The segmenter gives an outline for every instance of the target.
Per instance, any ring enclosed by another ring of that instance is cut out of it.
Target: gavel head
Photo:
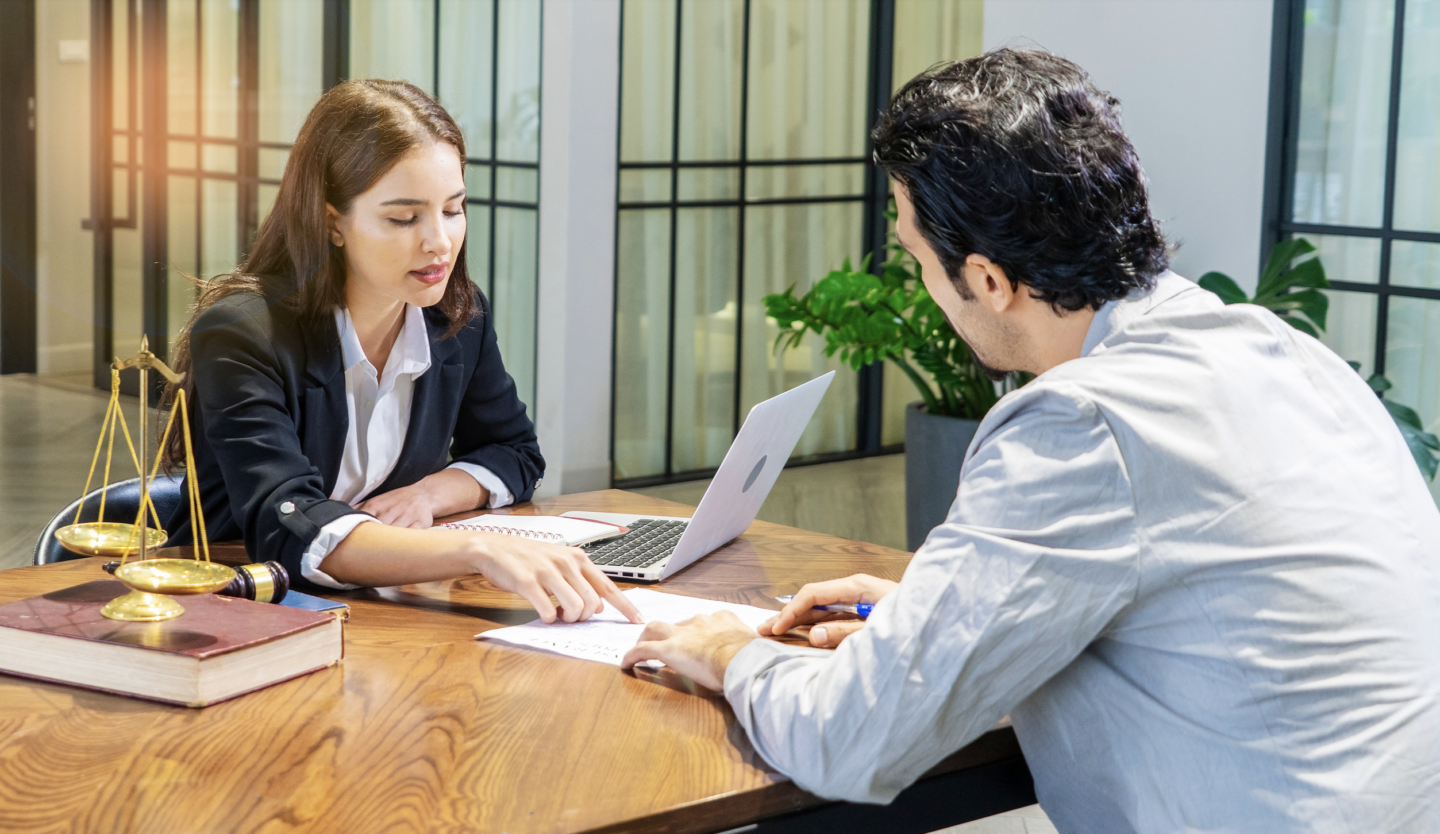
[[[279,603],[288,592],[290,584],[288,573],[280,563],[275,561],[247,564],[236,568],[236,578],[225,588],[218,592],[221,595],[236,597],[262,602]]]

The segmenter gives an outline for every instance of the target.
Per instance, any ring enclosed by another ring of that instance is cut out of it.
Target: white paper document
[[[475,635],[480,638],[619,666],[623,655],[635,645],[644,629],[644,625],[630,623],[608,602],[605,610],[585,622],[569,623],[558,621],[548,625],[539,620],[524,625],[495,629]],[[709,614],[724,610],[731,612],[752,629],[779,612],[746,605],[689,597],[643,589],[631,589],[623,593],[639,609],[646,622],[677,623],[701,614]]]

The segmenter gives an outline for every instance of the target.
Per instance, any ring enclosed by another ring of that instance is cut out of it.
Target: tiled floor
[[[37,536],[55,513],[80,496],[90,466],[109,395],[88,387],[89,373],[48,377],[13,375],[0,378],[0,507],[0,568],[14,567],[31,562]],[[136,476],[127,453],[117,450],[112,481]],[[138,400],[126,397],[126,417],[133,433]]]
[[[81,494],[109,396],[89,387],[89,373],[44,377],[19,375],[0,378],[0,507],[0,569],[30,563],[36,538],[54,514]],[[904,457],[899,455],[787,469],[780,477],[760,514],[761,519],[897,548],[904,548]],[[1053,834],[1056,830],[1037,805],[945,830],[947,834]],[[698,504],[708,482],[701,481],[636,490],[689,504]],[[132,463],[117,453],[112,481],[134,476]],[[132,431],[138,402],[128,397],[123,400]]]

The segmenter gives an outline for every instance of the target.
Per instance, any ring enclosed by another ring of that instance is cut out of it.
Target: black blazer
[[[209,541],[242,539],[252,561],[279,560],[302,588],[300,558],[324,525],[355,510],[328,497],[336,483],[349,424],[340,340],[332,315],[303,322],[257,293],[243,292],[224,298],[202,313],[193,329],[190,343],[196,390],[191,410],[196,472],[186,476],[198,478]],[[482,465],[496,474],[519,502],[530,498],[545,470],[533,426],[500,357],[488,304],[477,290],[480,314],[454,337],[442,339],[449,323],[434,307],[423,310],[430,338],[431,366],[415,380],[409,425],[397,466],[372,496],[410,485],[448,465],[450,459]],[[193,537],[188,502],[182,501],[166,525],[174,544],[191,544]]]

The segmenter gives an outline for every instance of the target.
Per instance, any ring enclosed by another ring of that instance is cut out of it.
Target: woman
[[[429,529],[435,517],[529,499],[544,473],[534,429],[499,356],[492,316],[466,273],[464,139],[450,116],[424,92],[408,83],[370,80],[345,82],[329,90],[310,113],[292,149],[276,202],[241,269],[207,284],[174,353],[191,393],[196,468],[210,540],[242,538],[252,559],[279,559],[293,576],[323,587],[391,586],[480,573],[498,587],[524,595],[545,621],[586,619],[609,601],[638,623],[638,613],[582,551],[497,534]],[[166,526],[181,544],[194,539],[187,507],[182,504]],[[167,463],[179,462],[183,451],[177,436],[163,452]],[[174,403],[173,384],[164,401]]]

